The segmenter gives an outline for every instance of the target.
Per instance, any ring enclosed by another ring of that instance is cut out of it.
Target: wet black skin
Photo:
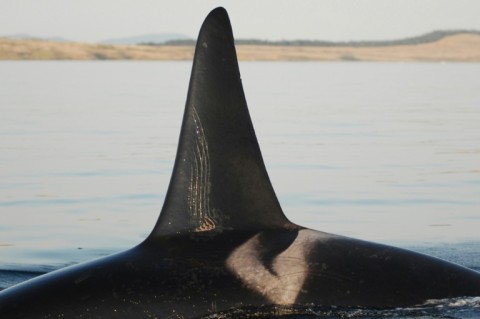
[[[66,318],[121,317],[129,315],[136,319],[150,315],[189,317],[195,317],[237,307],[273,304],[263,293],[250,289],[224,264],[232,252],[259,232],[229,231],[221,234],[169,236],[147,241],[128,251],[87,263],[57,271],[5,291],[1,300],[2,318],[54,318],[63,314]],[[414,305],[430,299],[479,294],[480,281],[476,273],[433,258],[403,250],[342,237],[335,236],[325,241],[321,240],[315,243],[308,258],[307,279],[294,304],[305,304],[372,307],[383,308]],[[298,230],[277,230],[261,231],[264,268],[269,268],[272,251],[280,253],[295,240]],[[319,237],[329,235],[318,232]],[[280,279],[283,274],[276,274]]]
[[[205,21],[199,35],[175,165],[165,202],[158,221],[149,237],[141,244],[125,252],[59,270],[7,289],[0,293],[0,318],[185,318],[198,317],[238,307],[293,306],[304,305],[387,308],[416,305],[428,300],[464,296],[480,296],[480,274],[457,265],[405,250],[302,228],[288,221],[281,209],[267,174],[249,115],[241,83],[229,19],[224,9],[218,8],[211,12]]]

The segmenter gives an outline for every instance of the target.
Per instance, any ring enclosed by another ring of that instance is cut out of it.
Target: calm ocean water
[[[240,64],[248,104],[270,177],[287,216],[298,224],[335,233],[409,248],[441,257],[480,270],[480,64],[334,63],[255,63]],[[168,184],[175,154],[187,89],[191,63],[177,62],[0,62],[0,289],[40,273],[128,248],[140,242],[148,235],[158,216]]]

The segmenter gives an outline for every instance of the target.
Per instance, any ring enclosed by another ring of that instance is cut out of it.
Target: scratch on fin
[[[196,232],[210,231],[216,228],[216,221],[212,213],[210,206],[210,163],[208,145],[201,120],[194,106],[192,114],[195,128],[194,141],[192,149],[193,158],[191,162],[190,177],[190,183],[187,196],[188,200],[192,226],[193,226]]]

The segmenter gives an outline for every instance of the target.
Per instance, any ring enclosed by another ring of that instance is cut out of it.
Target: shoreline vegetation
[[[368,61],[391,62],[480,62],[480,31],[436,31],[425,35],[400,40],[384,41],[336,42],[302,40],[288,41],[238,40],[236,44],[238,58],[242,61]],[[195,40],[173,40],[160,44],[150,43],[131,45],[117,45],[70,42],[59,42],[37,39],[17,39],[0,37],[0,60],[158,60],[175,61],[192,60]]]

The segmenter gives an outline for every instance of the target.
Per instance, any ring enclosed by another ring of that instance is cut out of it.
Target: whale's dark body
[[[197,317],[238,307],[268,307],[272,305],[299,307],[310,305],[387,308],[418,304],[430,299],[480,295],[480,274],[466,268],[413,252],[312,230],[292,224],[284,216],[267,175],[245,101],[229,20],[224,9],[218,8],[211,12],[204,23],[199,35],[174,171],[160,217],[150,236],[137,247],[105,258],[59,270],[10,288],[0,293],[0,318],[140,318]]]

